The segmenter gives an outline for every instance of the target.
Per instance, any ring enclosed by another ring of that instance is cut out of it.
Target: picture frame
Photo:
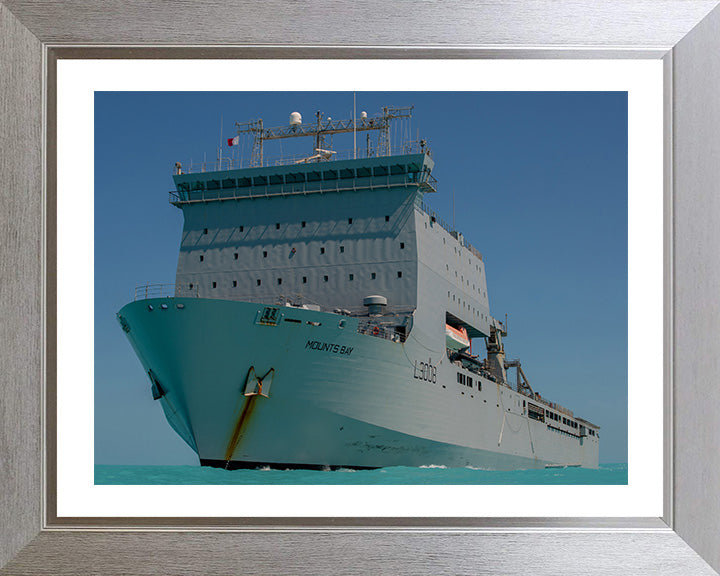
[[[720,527],[720,456],[716,448],[720,420],[715,411],[720,392],[707,384],[716,380],[718,344],[713,337],[718,279],[712,255],[720,235],[713,224],[716,182],[720,180],[720,165],[712,160],[719,144],[720,108],[720,12],[715,1],[617,2],[599,6],[585,0],[572,3],[462,0],[450,5],[356,5],[342,0],[329,11],[319,3],[288,7],[279,1],[180,4],[101,1],[38,5],[29,0],[0,2],[0,77],[10,79],[0,84],[3,187],[0,234],[2,401],[0,431],[0,574],[175,573],[315,574],[320,573],[525,573],[530,561],[536,573],[671,574],[714,574],[720,567],[720,553],[715,546]],[[662,58],[665,69],[665,459],[665,511],[662,518],[354,519],[315,518],[235,520],[231,519],[99,519],[89,524],[55,516],[53,485],[55,462],[48,448],[55,424],[55,407],[44,386],[54,368],[54,207],[53,203],[55,143],[46,135],[54,133],[53,68],[59,58],[409,58]],[[406,29],[423,42],[407,44]]]

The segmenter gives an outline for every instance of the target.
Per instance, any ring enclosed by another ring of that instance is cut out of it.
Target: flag
[[[239,145],[239,136],[235,136],[237,137],[231,138],[227,140],[228,146],[234,146]]]

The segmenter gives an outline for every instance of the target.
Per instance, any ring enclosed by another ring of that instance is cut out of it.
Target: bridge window
[[[232,285],[233,287],[237,287],[237,281],[235,280],[233,280]]]
[[[301,223],[301,227],[304,228],[306,227],[306,221],[302,221]]]
[[[349,281],[353,281],[354,279],[354,274],[349,274]]]
[[[239,226],[239,231],[242,232],[244,231],[244,226],[240,225],[242,226]]]
[[[276,223],[276,229],[280,229],[280,223]]]
[[[389,222],[390,217],[388,216],[390,215],[386,215],[385,217],[385,221],[388,222]]]
[[[328,278],[329,279],[327,275],[324,275],[323,278],[324,282],[328,282]]]
[[[277,284],[280,285],[282,284],[282,278],[277,278]]]
[[[267,258],[267,254],[268,255],[267,251],[263,251],[263,258]]]
[[[203,234],[207,235],[208,233],[208,228],[205,228]]]
[[[348,218],[348,224],[350,224],[350,226],[353,222],[353,218]]]
[[[404,249],[405,245],[404,242],[401,242],[400,245],[400,249]]]
[[[237,254],[239,253],[234,253],[234,259],[237,260],[238,260],[239,255]]]
[[[204,256],[202,255],[199,256],[199,261],[202,262],[204,261]]]
[[[189,289],[192,290],[194,286],[193,283],[190,283],[189,285]]]
[[[374,280],[376,279],[376,274],[377,273],[373,272],[371,274],[371,279]]]
[[[344,253],[345,249],[344,246],[340,246],[340,253]]]
[[[261,279],[258,279],[256,280],[257,286],[261,286]]]
[[[323,254],[325,253],[325,248],[323,247],[320,248],[320,253]]]
[[[398,271],[397,273],[397,277],[400,278],[402,278],[402,271]]]
[[[308,277],[304,276],[302,278],[302,283],[305,284],[307,283],[307,278]]]
[[[217,283],[216,282],[212,282],[212,288],[215,289],[217,285]]]

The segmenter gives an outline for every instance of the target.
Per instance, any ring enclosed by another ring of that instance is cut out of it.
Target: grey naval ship
[[[287,125],[267,128],[260,119],[236,124],[237,134],[227,145],[247,139],[250,160],[219,157],[212,167],[175,165],[170,203],[183,211],[184,223],[175,284],[136,287],[135,299],[118,311],[118,320],[149,377],[153,394],[173,429],[197,453],[201,464],[229,469],[258,467],[327,469],[433,465],[501,470],[563,466],[598,467],[599,427],[533,391],[519,361],[505,358],[506,323],[490,315],[483,255],[426,205],[425,195],[436,193],[432,154],[427,142],[417,139],[392,148],[390,123],[410,116],[413,108],[385,108],[373,118],[364,113],[340,122],[317,113],[310,123],[293,111]],[[272,162],[264,157],[265,141],[301,137],[313,140],[309,155]],[[343,154],[330,149],[333,134],[351,134],[368,142]],[[485,345],[485,358],[472,353],[472,340]]]

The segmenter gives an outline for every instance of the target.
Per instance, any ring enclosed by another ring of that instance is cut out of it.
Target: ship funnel
[[[300,113],[298,112],[292,112],[290,115],[289,122],[290,126],[297,126],[302,124],[302,117]]]
[[[387,305],[387,300],[384,296],[378,295],[372,295],[364,298],[363,303],[364,306],[368,307],[368,314],[371,316],[376,316],[384,314],[384,309]]]

